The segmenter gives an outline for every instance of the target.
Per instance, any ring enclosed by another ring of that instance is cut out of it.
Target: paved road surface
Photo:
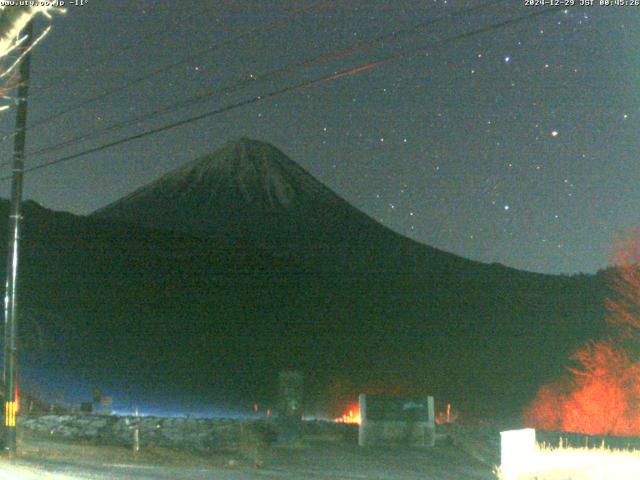
[[[231,469],[214,468],[153,466],[130,464],[103,464],[83,465],[76,462],[50,461],[28,462],[22,461],[0,463],[0,479],[5,480],[110,480],[130,479],[143,480],[180,480],[184,479],[203,480],[210,480],[214,479],[227,480],[278,478],[293,478],[285,472],[267,470]]]
[[[244,466],[221,467],[217,466],[157,465],[125,461],[117,462],[97,459],[43,458],[37,455],[28,455],[16,460],[0,460],[0,480],[77,480],[240,480],[288,479],[293,480],[410,480],[495,480],[491,469],[452,447],[436,447],[430,450],[412,451],[381,449],[360,449],[356,446],[322,445],[293,450],[273,450],[263,469]]]

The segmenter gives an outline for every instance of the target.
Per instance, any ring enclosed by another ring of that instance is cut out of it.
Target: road
[[[54,461],[42,460],[35,462],[21,460],[14,462],[4,461],[0,463],[0,480],[108,480],[112,479],[119,480],[137,479],[142,480],[185,480],[189,479],[198,480],[230,480],[276,478],[293,478],[285,472],[272,470],[228,469],[216,468],[161,466],[130,464],[111,464],[107,463],[86,465],[82,462]]]
[[[62,480],[219,480],[253,480],[276,479],[301,480],[410,480],[495,480],[490,468],[480,463],[455,448],[444,446],[426,450],[360,449],[356,446],[317,445],[296,449],[273,449],[263,468],[254,468],[247,465],[233,464],[229,466],[181,464],[174,462],[153,463],[110,459],[106,456],[102,460],[89,452],[85,455],[73,458],[52,458],[39,454],[27,454],[15,460],[0,459],[0,480],[32,480],[39,479]]]

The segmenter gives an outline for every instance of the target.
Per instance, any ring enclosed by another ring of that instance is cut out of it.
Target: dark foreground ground
[[[198,455],[187,452],[155,448],[136,453],[124,448],[57,442],[40,438],[21,438],[21,454],[15,459],[0,459],[0,479],[22,480],[41,479],[177,479],[210,480],[263,479],[267,478],[299,480],[316,479],[360,479],[383,480],[418,479],[425,480],[495,480],[492,470],[494,457],[486,458],[480,446],[480,454],[468,451],[468,447],[456,441],[450,436],[440,435],[436,447],[430,449],[412,450],[401,448],[359,448],[354,442],[344,443],[311,441],[296,447],[272,447],[261,455],[260,466],[255,466],[249,455],[223,454]],[[477,437],[472,443],[488,443]]]

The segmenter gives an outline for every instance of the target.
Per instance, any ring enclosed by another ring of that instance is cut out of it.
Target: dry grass
[[[640,451],[608,449],[603,446],[599,448],[586,448],[564,447],[553,448],[543,445],[538,445],[535,455],[530,461],[524,462],[518,472],[512,472],[507,476],[498,468],[495,472],[499,479],[505,480],[640,480]]]

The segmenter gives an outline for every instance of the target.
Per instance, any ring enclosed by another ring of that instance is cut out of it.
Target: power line
[[[291,64],[239,82],[232,86],[211,90],[188,98],[145,114],[138,115],[91,132],[77,136],[59,143],[40,148],[30,153],[30,157],[38,156],[56,150],[73,145],[104,134],[133,124],[137,124],[161,115],[207,100],[216,95],[231,93],[238,91],[248,85],[274,79],[297,68],[305,68],[324,60],[338,58],[368,49],[377,44],[396,39],[403,35],[417,31],[448,18],[465,15],[503,3],[508,0],[493,0],[473,7],[461,9],[447,13],[438,17],[386,35],[381,35],[369,41],[361,41],[350,48],[317,55],[309,59]]]
[[[306,81],[261,95],[198,115],[160,127],[148,130],[144,132],[126,137],[70,155],[66,156],[25,169],[25,173],[46,168],[126,143],[151,135],[175,128],[237,109],[255,103],[279,96],[287,93],[312,87],[329,81],[367,71],[388,63],[405,59],[410,55],[426,51],[431,46],[436,45],[440,46],[468,38],[516,24],[551,13],[561,11],[561,8],[553,7],[548,7],[535,12],[457,35],[440,41],[432,42],[432,45],[417,48],[409,53],[390,55],[378,61],[362,65],[313,80]],[[0,177],[0,181],[5,181],[12,177]]]
[[[63,80],[67,83],[74,83],[82,79],[82,76],[78,75],[61,74],[47,78],[47,84],[31,88],[33,93],[45,91],[59,84],[59,81]],[[140,43],[137,37],[136,40],[126,45],[117,45],[109,52],[109,56],[122,52],[127,52],[139,48]],[[156,37],[161,36],[167,33],[166,26],[162,25],[160,27],[144,34],[144,40],[147,41]],[[326,3],[321,3],[300,9],[295,9],[289,14],[307,13],[316,10],[320,10],[326,7]],[[89,63],[82,67],[85,71],[94,67],[99,66],[98,71],[102,70],[109,65],[105,63],[104,58]],[[178,20],[185,22],[195,18],[202,17],[202,8],[193,9],[193,12],[183,18]],[[154,10],[158,10],[158,6],[154,6]],[[170,10],[176,10],[174,5]],[[125,13],[128,16],[133,13]]]
[[[32,129],[44,125],[60,117],[115,94],[126,90],[132,87],[190,62],[204,54],[211,52],[232,44],[243,38],[271,30],[289,22],[292,19],[287,18],[254,28],[222,42],[208,46],[193,53],[174,62],[154,70],[135,79],[91,97],[68,108],[37,120],[27,128]],[[309,7],[301,10],[298,14],[304,13],[313,7]]]
[[[59,81],[64,80],[71,83],[80,80],[80,76],[75,74],[71,76],[68,74],[61,74],[47,78],[47,84],[33,87],[31,93],[35,93],[48,90],[53,87],[59,84]],[[116,53],[123,52],[127,52],[135,48],[139,47],[139,42],[137,38],[136,41],[124,46],[121,45],[113,49],[109,54],[110,56]],[[161,27],[145,34],[144,38],[146,41],[166,33],[166,26],[161,26]],[[102,70],[106,65],[103,58],[89,63],[82,68],[87,70],[97,66],[103,67],[98,70]],[[187,16],[184,20],[186,21],[201,15],[201,11],[196,11]]]
[[[151,135],[165,131],[206,118],[214,116],[293,91],[309,88],[326,82],[372,69],[393,61],[405,59],[409,53],[391,55],[376,62],[345,70],[313,80],[303,82],[265,94],[261,95],[176,122],[133,135],[70,155],[66,156],[26,169],[25,172],[30,172],[75,159],[76,158],[100,151]],[[451,37],[442,41],[431,42],[436,45],[443,45],[515,24],[536,17],[560,10],[559,8],[551,7],[530,14],[511,19],[492,25]],[[411,55],[427,50],[429,46],[425,46],[412,50]],[[6,180],[11,177],[1,177],[0,181]]]

